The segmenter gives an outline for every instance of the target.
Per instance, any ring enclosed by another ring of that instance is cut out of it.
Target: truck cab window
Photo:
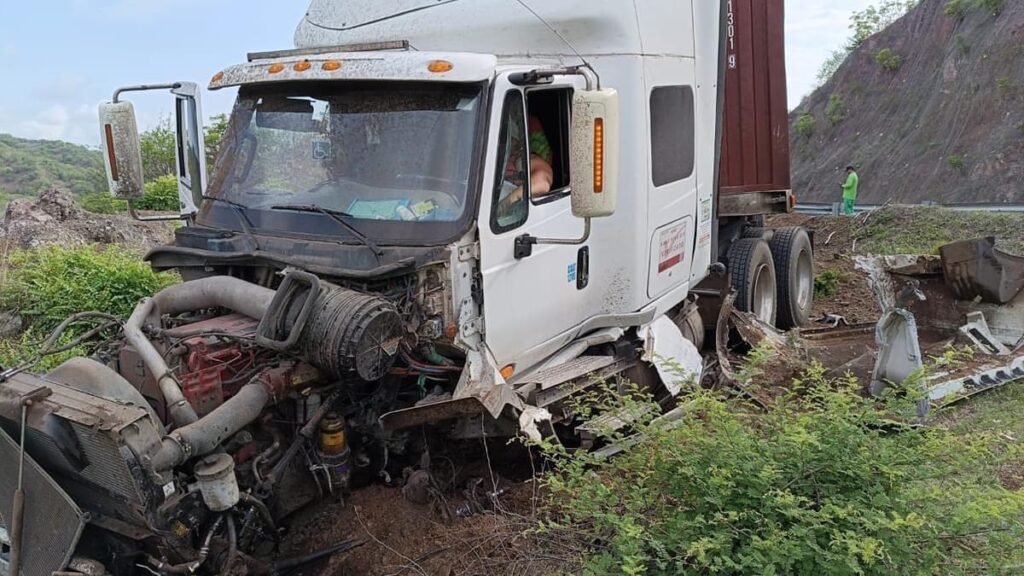
[[[694,93],[692,87],[683,85],[657,87],[652,90],[650,98],[651,129],[652,177],[654,186],[658,187],[685,179],[693,174],[695,161],[695,126]]]
[[[534,204],[540,204],[556,200],[568,196],[570,190],[569,149],[572,88],[559,88],[557,89],[536,89],[528,92],[527,97],[529,142],[531,162],[543,163],[550,167],[550,185],[546,191],[535,186],[531,198]],[[535,174],[540,170],[547,171],[546,167],[532,166],[531,172],[546,182],[547,174]]]
[[[517,91],[510,91],[505,98],[503,116],[499,140],[499,151],[493,200],[491,229],[496,233],[501,233],[517,228],[525,222],[528,215],[528,198],[530,190],[529,171],[529,153],[526,128],[527,124],[522,94]]]

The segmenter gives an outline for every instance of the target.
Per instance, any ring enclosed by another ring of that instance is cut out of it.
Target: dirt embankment
[[[857,164],[862,178],[861,201],[879,203],[889,200],[906,203],[935,202],[1024,202],[1024,49],[1024,1],[1006,0],[998,16],[971,1],[963,18],[946,13],[947,0],[923,0],[918,7],[855,50],[830,81],[806,98],[791,114],[793,186],[800,198],[811,201],[836,201],[840,198],[839,184],[846,164]]]
[[[92,244],[119,244],[144,252],[157,245],[168,243],[173,239],[173,225],[166,222],[140,222],[125,214],[102,215],[90,213],[80,208],[71,193],[57,189],[51,189],[40,194],[38,200],[18,199],[8,204],[0,228],[0,252],[29,248],[50,244],[73,246]]]

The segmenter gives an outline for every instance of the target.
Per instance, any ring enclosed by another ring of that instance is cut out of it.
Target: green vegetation
[[[79,205],[88,212],[99,214],[112,214],[127,211],[127,202],[119,199],[106,192],[100,192],[98,193],[92,193],[81,196],[78,200]]]
[[[826,116],[833,126],[834,125],[839,124],[847,118],[847,110],[845,102],[839,94],[832,94],[829,99],[825,112]]]
[[[72,247],[47,246],[11,254],[0,270],[0,310],[15,310],[26,322],[28,329],[14,341],[0,341],[0,365],[11,366],[31,358],[50,332],[69,316],[82,312],[98,310],[120,317],[127,317],[138,301],[177,281],[176,275],[164,273],[156,274],[136,253],[113,245],[102,250],[92,247]],[[79,324],[71,327],[60,341],[66,342],[88,331],[92,326],[88,324]],[[83,349],[79,347],[47,360],[41,367],[48,368],[73,355],[82,353]]]
[[[1024,237],[1020,232],[1024,219],[1018,214],[958,211],[939,207],[892,207],[872,213],[865,226],[858,229],[855,235],[857,242],[857,252],[863,254],[938,254],[939,247],[950,242],[993,235],[998,239],[1000,247],[1013,253],[1024,254]]]
[[[1020,122],[1016,125],[1017,130],[1024,134],[1024,121]]]
[[[961,34],[955,34],[954,41],[957,49],[963,56],[969,53],[971,48],[965,37]]]
[[[670,427],[644,418],[634,427],[630,451],[609,460],[549,443],[543,446],[555,468],[546,481],[555,514],[540,530],[572,536],[586,552],[579,571],[586,574],[813,574],[817,575],[998,574],[1024,561],[1020,540],[1024,535],[1024,493],[1000,483],[1002,466],[1022,457],[1022,445],[1001,429],[948,431],[934,426],[893,432],[875,403],[861,399],[856,379],[826,379],[824,367],[813,365],[764,413],[754,413],[745,405],[697,388],[688,391],[680,419]],[[653,413],[648,396],[597,393],[588,404],[599,411],[620,410],[633,414]],[[901,413],[911,409],[911,399],[887,401],[887,406]],[[612,443],[625,442],[624,433],[604,430],[605,437]]]
[[[31,196],[54,186],[65,187],[77,195],[104,189],[107,183],[100,152],[82,146],[56,141],[20,139],[6,134],[0,134],[0,188],[11,194]]]
[[[966,163],[965,159],[962,155],[954,154],[947,157],[947,162],[950,167],[955,170],[961,172],[965,171],[966,167]]]
[[[815,276],[814,283],[814,290],[815,298],[826,299],[833,297],[838,293],[839,284],[842,279],[842,272],[836,269],[829,268],[823,271]]]
[[[993,16],[1000,16],[1005,5],[1005,0],[948,0],[944,10],[945,14],[951,18],[958,20],[963,20],[972,9],[980,10]]]
[[[816,121],[813,115],[809,113],[805,113],[798,118],[794,125],[794,129],[796,133],[806,138],[810,138],[814,134]]]
[[[902,58],[892,50],[888,48],[884,48],[877,53],[875,59],[877,64],[885,70],[892,72],[898,71],[902,65]]]
[[[143,210],[166,211],[178,211],[179,207],[178,190],[178,181],[176,175],[164,175],[145,183],[145,195],[133,203],[137,209]]]
[[[823,85],[833,76],[849,55],[867,39],[884,29],[918,5],[921,0],[882,0],[876,4],[852,14],[850,27],[853,33],[843,47],[833,52],[818,71],[817,77],[819,85]]]
[[[1014,83],[1011,78],[1007,77],[999,77],[996,82],[999,89],[1004,91],[1011,90],[1015,87]]]

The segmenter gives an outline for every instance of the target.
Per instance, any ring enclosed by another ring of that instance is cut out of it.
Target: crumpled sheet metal
[[[995,248],[995,237],[951,243],[940,248],[944,277],[946,282],[959,300],[973,300],[979,297],[982,301],[997,304],[1006,304],[1013,300],[1024,288],[1024,258],[1006,253]]]
[[[667,316],[662,316],[650,324],[640,328],[637,333],[644,341],[642,359],[654,366],[662,382],[674,398],[682,392],[683,384],[687,382],[699,383],[703,372],[703,358],[693,343],[685,339],[677,325]]]

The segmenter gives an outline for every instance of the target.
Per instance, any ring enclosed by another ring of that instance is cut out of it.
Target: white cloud
[[[54,104],[39,112],[33,117],[15,122],[12,127],[12,134],[26,138],[56,140],[63,140],[86,145],[96,145],[98,141],[98,127],[96,107],[86,104],[80,104],[72,106],[61,104]]]

